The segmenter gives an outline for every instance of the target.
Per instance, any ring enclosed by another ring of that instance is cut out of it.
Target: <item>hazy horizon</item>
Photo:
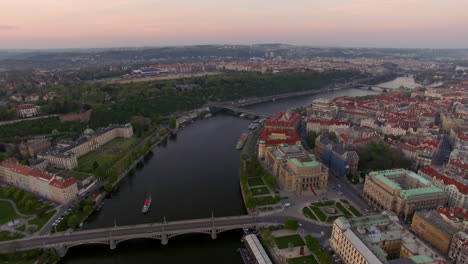
[[[264,0],[250,1],[246,0],[230,1],[201,0],[189,2],[180,0],[169,1],[151,0],[102,0],[98,1],[84,0],[77,1],[67,0],[42,0],[38,1],[26,0],[11,1],[0,0],[1,15],[0,20],[0,49],[71,49],[145,47],[203,45],[247,45],[267,43],[283,43],[293,45],[320,47],[361,48],[407,48],[462,49],[468,48],[468,16],[464,13],[468,8],[468,1],[458,0],[449,0],[444,2],[431,0],[319,0],[315,1],[299,0],[284,1]]]

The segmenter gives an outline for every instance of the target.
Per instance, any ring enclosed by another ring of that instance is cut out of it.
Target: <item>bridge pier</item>
[[[61,258],[65,256],[68,250],[69,249],[65,246],[61,245],[61,246],[55,248],[56,251]]]
[[[109,240],[110,249],[113,250],[115,249],[117,244],[116,241],[111,239],[112,240]]]
[[[215,228],[212,228],[211,233],[211,237],[213,240],[217,238],[217,233]]]
[[[168,237],[166,233],[163,233],[161,236],[161,244],[163,245],[167,245],[168,243]]]

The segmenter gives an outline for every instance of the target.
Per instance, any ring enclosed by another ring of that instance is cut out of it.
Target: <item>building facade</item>
[[[105,128],[98,130],[95,132],[91,129],[86,130],[83,137],[74,142],[64,142],[59,145],[38,153],[37,158],[47,160],[49,165],[57,168],[68,169],[72,169],[78,165],[78,158],[83,155],[100,147],[113,139],[118,137],[129,138],[133,136],[133,130],[131,124],[127,124],[123,125],[111,125]]]
[[[451,207],[455,207],[468,208],[468,186],[462,183],[439,172],[435,169],[430,167],[419,169],[418,174],[430,180],[435,185],[445,190],[448,195],[448,205]]]
[[[429,209],[434,209],[444,205],[447,201],[447,195],[444,190],[434,185],[428,180],[413,172],[402,169],[395,169],[391,170],[379,171],[372,172],[368,174],[364,185],[363,196],[367,200],[377,208],[381,210],[391,210],[406,220],[410,220],[413,214],[416,210]]]
[[[399,222],[399,218],[390,211],[386,211],[381,214],[349,219],[341,217],[334,221],[330,243],[330,245],[338,256],[342,259],[344,264],[372,264],[395,263],[437,263],[446,260],[440,255],[414,236],[411,232],[403,227]]]
[[[78,194],[78,189],[77,182],[74,178],[64,179],[42,170],[30,168],[30,167],[19,164],[17,160],[10,159],[0,163],[0,180],[8,184],[53,201],[64,204],[69,202],[76,198]]]
[[[468,264],[468,235],[466,232],[460,231],[458,233],[453,236],[449,251],[449,260],[454,264]]]
[[[37,115],[39,111],[39,106],[31,104],[21,104],[23,105],[19,105],[16,107],[16,111],[18,116],[23,118],[28,117],[32,117]]]
[[[458,231],[456,227],[445,221],[441,215],[435,210],[428,211],[418,211],[414,214],[411,226],[411,229],[421,238],[440,251],[443,255],[447,256],[449,249],[452,236]]]
[[[301,147],[298,146],[283,145],[276,147],[270,147],[266,148],[265,161],[268,167],[269,166],[273,173],[279,180],[283,188],[287,190],[294,191],[299,194],[305,191],[315,188],[326,189],[328,178],[328,169],[316,159],[314,155],[307,152]]]

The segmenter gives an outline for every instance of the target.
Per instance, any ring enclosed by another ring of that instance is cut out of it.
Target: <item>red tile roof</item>
[[[468,169],[468,164],[463,163],[461,160],[453,159],[451,161],[450,159],[450,164],[454,165],[461,168]]]
[[[49,184],[57,188],[64,189],[76,183],[76,180],[74,178],[70,178],[64,181],[56,179],[55,179]]]
[[[380,136],[378,135],[373,135],[368,137],[367,137],[354,140],[353,143],[354,144],[356,144],[368,142],[376,139],[380,139]]]
[[[434,169],[430,167],[428,167],[420,169],[420,171],[426,174],[437,178],[438,179],[443,181],[444,185],[455,185],[459,191],[465,194],[468,194],[468,186],[464,185],[464,184],[459,182],[440,173]]]
[[[299,137],[296,131],[294,130],[273,129],[263,128],[261,131],[259,139],[265,141],[265,144],[268,145],[291,144],[295,144],[300,141]],[[285,139],[270,139],[270,136],[275,133],[279,134],[283,134],[287,138]]]
[[[300,120],[301,119],[301,115],[297,113],[291,112],[278,112],[265,122],[265,126],[278,126],[291,127],[295,127]]]
[[[465,209],[458,207],[455,207],[451,208],[441,208],[437,209],[437,212],[445,216],[450,219],[457,218],[461,218],[468,219],[468,211]]]

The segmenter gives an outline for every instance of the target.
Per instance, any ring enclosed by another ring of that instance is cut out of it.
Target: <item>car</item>
[[[288,207],[291,206],[291,203],[288,202],[284,204],[284,207]]]
[[[340,188],[341,188],[341,185],[340,184],[336,185]]]
[[[302,223],[298,222],[298,226],[301,227],[303,226]]]

